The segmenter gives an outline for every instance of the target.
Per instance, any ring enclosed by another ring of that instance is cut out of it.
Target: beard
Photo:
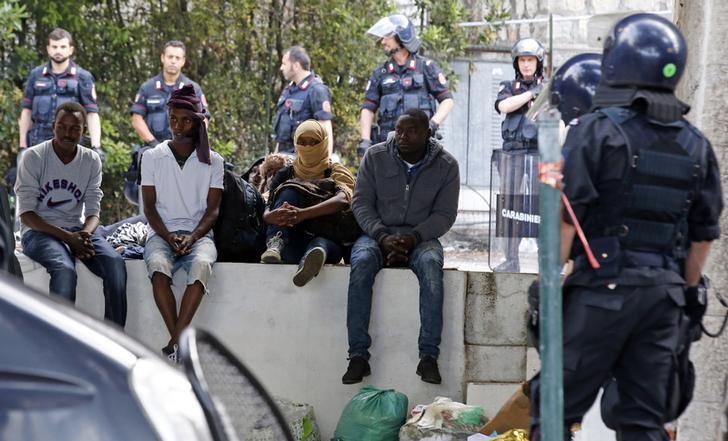
[[[56,55],[49,57],[51,61],[57,64],[61,64],[67,62],[65,61],[69,60],[70,56]]]

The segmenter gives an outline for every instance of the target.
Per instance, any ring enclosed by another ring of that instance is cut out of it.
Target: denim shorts
[[[213,240],[207,236],[199,239],[193,244],[190,254],[183,256],[175,256],[169,244],[160,235],[154,235],[146,241],[144,259],[150,279],[156,271],[172,278],[174,273],[179,269],[184,269],[186,273],[186,285],[193,285],[197,280],[201,282],[206,293],[209,278],[212,271],[212,266],[217,258],[217,251]],[[189,233],[180,231],[174,233]]]

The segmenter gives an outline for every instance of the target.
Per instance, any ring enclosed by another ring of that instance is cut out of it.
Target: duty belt
[[[662,254],[638,251],[626,250],[621,250],[620,255],[620,268],[627,268],[650,267],[661,268],[680,273],[681,269],[679,264],[674,258]],[[588,269],[592,269],[587,259],[586,255],[583,254],[576,257],[574,260],[573,271]]]

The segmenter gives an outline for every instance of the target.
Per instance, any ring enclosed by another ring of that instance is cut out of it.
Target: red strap
[[[589,262],[592,268],[595,269],[601,268],[599,263],[594,256],[588,242],[578,221],[574,213],[569,201],[562,191],[561,198],[573,224],[575,228],[577,234],[585,250],[586,255]]]

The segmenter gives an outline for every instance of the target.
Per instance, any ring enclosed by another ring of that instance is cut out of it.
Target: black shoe
[[[298,269],[293,278],[293,282],[295,286],[302,287],[306,285],[310,281],[319,274],[320,271],[323,267],[327,257],[325,249],[321,247],[315,247],[308,251],[299,265]]]
[[[360,356],[353,356],[350,360],[346,373],[342,376],[342,384],[353,384],[361,382],[365,376],[371,375],[370,366],[367,360]]]
[[[422,381],[433,384],[441,384],[441,376],[438,367],[437,361],[434,357],[430,356],[424,356],[420,361],[417,367],[416,371],[417,375],[421,376]]]

